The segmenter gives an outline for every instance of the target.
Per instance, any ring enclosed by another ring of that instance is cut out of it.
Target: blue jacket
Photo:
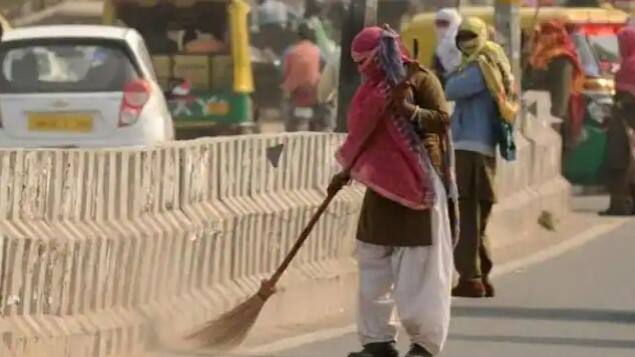
[[[476,152],[489,156],[495,156],[498,137],[497,127],[499,114],[497,106],[486,85],[485,80],[477,64],[472,64],[463,70],[454,73],[447,79],[445,88],[447,99],[456,102],[452,118],[451,125],[455,149]]]

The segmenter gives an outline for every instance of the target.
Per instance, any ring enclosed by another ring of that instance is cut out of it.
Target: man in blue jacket
[[[497,134],[496,126],[500,116],[497,104],[489,89],[477,59],[488,45],[487,26],[482,21],[473,18],[463,21],[456,38],[457,45],[463,55],[463,63],[455,73],[449,76],[446,83],[446,95],[448,100],[456,102],[452,120],[452,131],[456,153],[456,170],[459,192],[460,224],[461,232],[459,241],[455,251],[455,266],[460,276],[458,285],[452,290],[453,296],[478,298],[494,296],[494,289],[488,277],[493,265],[485,235],[485,231],[492,207],[496,200],[494,188],[496,165]]]

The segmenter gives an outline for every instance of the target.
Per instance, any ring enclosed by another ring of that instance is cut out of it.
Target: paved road
[[[565,356],[588,357],[635,357],[635,220],[620,228],[579,248],[524,270],[506,275],[496,281],[500,296],[492,300],[473,300],[457,299],[454,303],[450,340],[442,356],[501,357]],[[345,356],[350,351],[358,348],[355,335],[351,333],[338,338],[316,342],[274,354],[281,357],[327,357]],[[401,341],[402,350],[406,349],[407,341]]]

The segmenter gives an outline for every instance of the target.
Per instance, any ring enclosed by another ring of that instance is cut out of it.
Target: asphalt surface
[[[536,264],[507,273],[496,279],[497,297],[493,299],[455,299],[449,339],[442,357],[498,357],[568,356],[585,357],[635,357],[635,217],[625,224],[582,245]],[[278,346],[272,351],[265,346],[263,350],[217,354],[201,351],[185,353],[166,352],[151,355],[154,357],[228,357],[232,356],[285,357],[345,357],[352,351],[360,349],[353,326],[339,326],[316,331],[309,335],[278,341],[268,341]],[[605,197],[573,200],[576,211],[593,214],[607,205]],[[405,353],[409,342],[402,332],[399,343],[400,349]],[[280,350],[280,344],[288,348]]]
[[[497,298],[485,300],[455,299],[450,337],[443,356],[453,357],[464,356],[476,357],[483,356],[528,357],[532,356],[635,357],[635,219],[621,227],[585,245],[557,257],[501,277],[495,282],[498,292]],[[309,343],[292,349],[271,354],[282,357],[325,357],[346,356],[348,352],[359,349],[355,333],[349,333],[341,337]],[[407,337],[402,335],[400,346],[402,351],[407,350]]]

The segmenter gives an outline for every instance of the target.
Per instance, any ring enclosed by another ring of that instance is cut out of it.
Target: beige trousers
[[[394,318],[397,316],[412,342],[425,347],[430,353],[437,354],[442,350],[446,340],[449,328],[453,264],[453,250],[445,191],[441,182],[437,179],[436,186],[438,194],[437,204],[432,208],[432,246],[418,247],[395,247],[374,245],[358,241],[357,252],[359,264],[358,333],[362,344],[393,341],[397,339],[397,330]]]

